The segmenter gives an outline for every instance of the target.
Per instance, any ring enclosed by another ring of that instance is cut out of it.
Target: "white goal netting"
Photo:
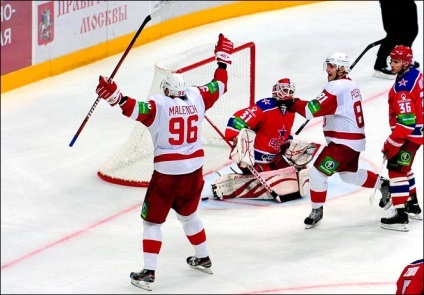
[[[125,143],[99,167],[98,174],[103,180],[113,183],[131,186],[147,186],[153,170],[153,147],[151,138],[147,128],[140,123],[136,123],[135,127]],[[255,44],[251,42],[238,46],[236,43],[232,57],[232,64],[227,66],[228,76],[228,91],[206,113],[207,117],[223,134],[229,118],[236,111],[247,106],[254,101],[255,69]],[[188,50],[160,61],[155,64],[154,76],[148,97],[161,91],[160,84],[167,72],[177,72],[182,73],[188,85],[203,85],[212,80],[217,64],[213,55],[215,44],[206,44]],[[230,149],[227,144],[209,122],[205,119],[202,126],[202,142],[205,153],[204,174],[209,173],[215,169],[218,169],[227,163]]]

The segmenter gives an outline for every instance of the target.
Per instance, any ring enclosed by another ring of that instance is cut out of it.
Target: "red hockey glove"
[[[389,159],[397,155],[401,147],[404,143],[404,140],[399,139],[395,140],[390,137],[392,136],[389,136],[384,143],[384,145],[381,151],[382,151],[383,154],[385,154],[386,158]]]
[[[234,44],[222,34],[220,34],[219,37],[217,44],[216,43],[214,52],[215,56],[215,59],[220,62],[222,62],[228,64],[232,64],[231,55],[233,51]]]
[[[116,106],[114,105],[118,104],[122,97],[122,95],[119,88],[115,82],[113,81],[108,81],[108,77],[100,76],[99,79],[99,83],[96,89],[96,93],[97,93],[99,97],[106,100],[111,106]]]

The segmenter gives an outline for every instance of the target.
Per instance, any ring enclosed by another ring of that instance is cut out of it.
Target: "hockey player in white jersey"
[[[196,215],[204,183],[202,170],[204,162],[204,151],[201,145],[201,126],[206,112],[227,90],[227,65],[232,63],[231,57],[234,44],[220,33],[214,52],[218,66],[210,82],[202,86],[187,86],[182,74],[170,73],[165,77],[161,84],[163,92],[154,95],[147,101],[138,101],[128,96],[123,96],[115,82],[101,76],[96,90],[97,94],[112,106],[119,105],[122,110],[122,114],[145,125],[148,129],[151,135],[154,147],[154,170],[144,200],[140,216],[143,220],[143,237],[142,241],[144,261],[144,268],[139,272],[132,272],[130,276],[132,285],[151,291],[151,285],[155,280],[155,274],[158,256],[162,245],[162,236],[161,225],[165,222],[171,208],[175,211],[178,219],[181,223],[186,237],[193,247],[195,255],[187,257],[186,262],[193,269],[212,274],[212,263],[210,259],[206,243],[206,234],[201,219]]]
[[[309,184],[312,210],[309,216],[304,221],[306,229],[316,227],[323,217],[323,206],[326,200],[328,186],[327,179],[337,172],[343,182],[367,188],[373,188],[377,181],[378,175],[372,171],[358,168],[360,153],[365,150],[366,141],[365,134],[365,125],[362,107],[362,97],[357,83],[347,76],[350,63],[348,56],[344,53],[337,52],[327,57],[323,65],[323,69],[327,74],[328,83],[325,84],[324,89],[316,98],[310,101],[302,100],[298,98],[290,99],[288,103],[290,109],[308,119],[319,117],[324,117],[323,124],[323,132],[327,144],[319,154],[311,167],[309,174]],[[389,184],[388,180],[382,178],[380,190],[384,193],[388,193]]]

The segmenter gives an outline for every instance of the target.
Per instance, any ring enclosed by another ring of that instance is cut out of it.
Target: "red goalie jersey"
[[[396,294],[424,294],[424,274],[423,270],[424,266],[424,260],[422,259],[411,263],[405,267],[400,276],[397,282],[397,289]]]
[[[255,163],[261,166],[261,171],[267,171],[272,169],[266,166],[275,161],[281,152],[281,146],[290,138],[291,131],[295,117],[294,113],[290,112],[275,99],[271,97],[262,99],[253,104],[247,108],[242,109],[238,111],[230,118],[225,131],[225,136],[227,140],[233,140],[239,133],[242,128],[248,128],[256,132],[256,136],[254,146]]]

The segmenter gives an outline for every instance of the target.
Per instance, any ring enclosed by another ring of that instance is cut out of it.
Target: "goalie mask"
[[[295,85],[291,81],[289,78],[283,78],[278,81],[273,87],[272,92],[272,97],[278,100],[285,100],[293,97],[293,96],[295,92]]]
[[[164,94],[166,89],[169,91],[168,96],[177,97],[181,97],[185,95],[185,92],[188,87],[182,75],[183,74],[175,73],[167,73],[165,77],[162,81],[161,84],[161,88]]]

